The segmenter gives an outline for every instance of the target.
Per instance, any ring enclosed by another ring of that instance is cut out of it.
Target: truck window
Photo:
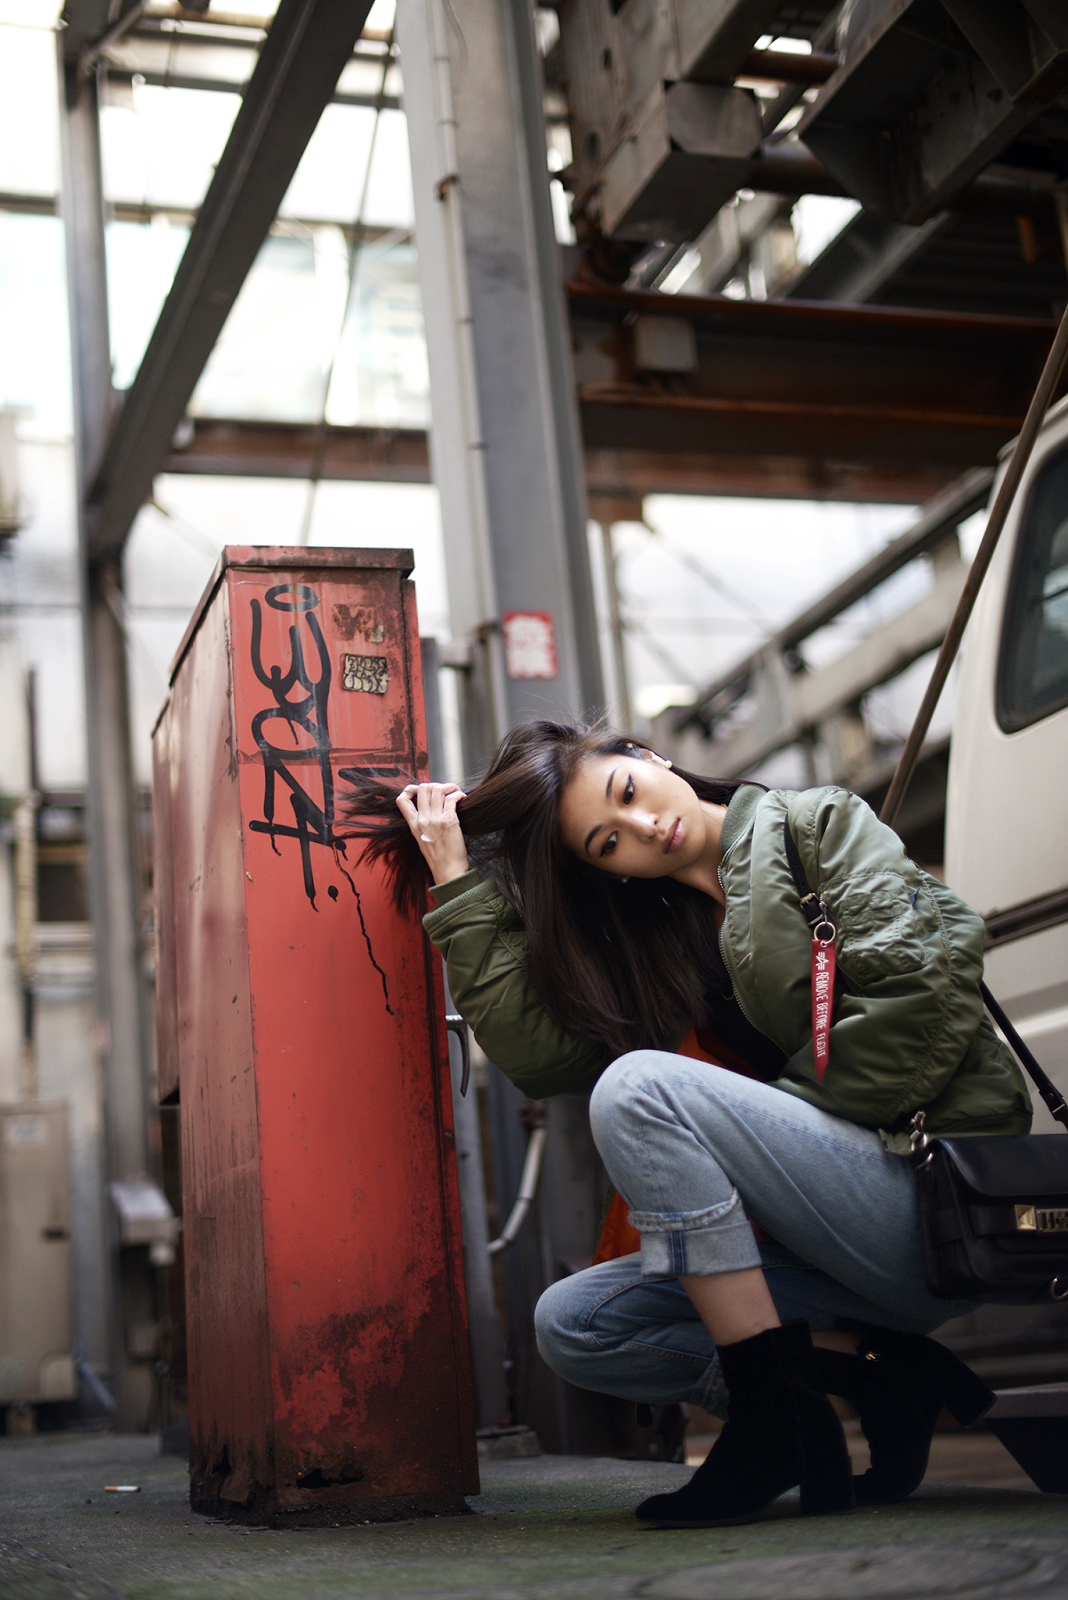
[[[996,690],[996,712],[999,725],[1005,733],[1020,730],[1068,704],[1068,452],[1063,452],[1046,465],[1034,484],[1023,515],[1004,618]]]

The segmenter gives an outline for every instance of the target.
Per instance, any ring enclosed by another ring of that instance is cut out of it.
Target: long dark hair
[[[622,880],[579,861],[562,840],[558,812],[563,793],[582,761],[597,756],[646,756],[649,747],[607,728],[536,720],[516,726],[502,742],[482,780],[456,806],[472,864],[494,878],[525,924],[528,973],[536,997],[552,1018],[568,1032],[598,1043],[613,1057],[636,1047],[670,1047],[703,1012],[701,997],[709,980],[725,979],[710,904],[705,893],[669,878]],[[408,915],[425,910],[430,875],[416,841],[394,802],[408,776],[350,769],[344,774],[353,788],[343,807],[353,819],[352,836],[367,840],[362,856],[385,863],[397,909]],[[717,781],[674,768],[702,800],[726,805],[740,784]]]

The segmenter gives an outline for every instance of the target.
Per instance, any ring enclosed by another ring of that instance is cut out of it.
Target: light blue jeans
[[[923,1277],[912,1170],[908,1161],[887,1152],[878,1134],[822,1112],[791,1094],[714,1066],[672,1054],[644,1049],[622,1057],[605,1072],[592,1093],[590,1112],[593,1135],[612,1182],[631,1206],[631,1221],[641,1234],[641,1252],[563,1278],[543,1294],[534,1313],[539,1349],[550,1368],[575,1385],[651,1404],[688,1401],[725,1416],[726,1398],[713,1342],[679,1282],[680,1274],[707,1275],[763,1266],[780,1318],[804,1317],[814,1329],[826,1329],[846,1317],[922,1334],[973,1308],[970,1303],[941,1301],[928,1294]],[[757,1244],[749,1221],[759,1224],[775,1243]]]

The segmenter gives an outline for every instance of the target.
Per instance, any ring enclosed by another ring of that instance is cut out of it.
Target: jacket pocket
[[[924,912],[930,910],[925,892],[918,878],[912,883],[898,873],[882,872],[857,875],[828,898],[828,908],[839,930],[841,960],[844,971],[863,987],[884,977],[915,972],[924,965],[926,957],[921,937]]]

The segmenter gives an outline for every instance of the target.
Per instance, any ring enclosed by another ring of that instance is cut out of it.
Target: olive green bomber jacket
[[[891,1150],[907,1152],[907,1121],[918,1107],[926,1107],[929,1131],[947,1134],[1028,1132],[1031,1103],[1020,1070],[984,1014],[978,985],[982,974],[983,921],[951,891],[905,857],[900,841],[857,796],[835,787],[795,792],[746,785],[730,801],[723,828],[720,879],[727,905],[720,947],[738,1002],[751,1021],[789,1056],[776,1087],[857,1124],[879,1129]],[[423,919],[428,934],[445,956],[453,998],[488,1056],[531,1098],[588,1091],[608,1062],[604,1051],[558,1027],[539,1004],[526,973],[524,931],[518,914],[493,882],[471,872],[433,891],[440,904]],[[816,1081],[811,1038],[811,938],[786,857],[782,826],[786,814],[809,882],[821,894],[838,929],[837,952],[842,984],[836,989],[829,1062],[822,1084]]]

